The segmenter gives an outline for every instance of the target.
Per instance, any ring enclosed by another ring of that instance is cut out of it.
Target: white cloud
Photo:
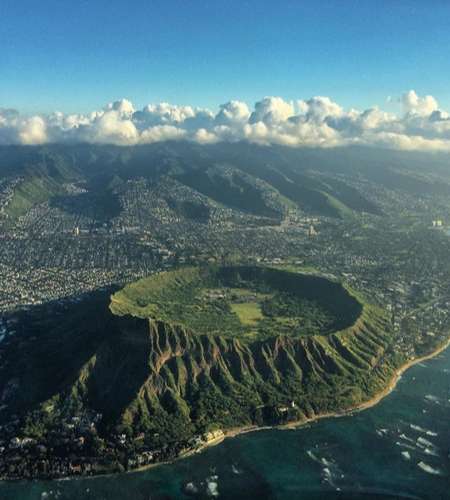
[[[342,116],[343,110],[338,104],[334,102],[328,97],[318,96],[312,98],[307,101],[298,101],[298,105],[301,112],[306,115],[308,119],[319,121],[323,121],[326,117],[337,117]]]
[[[433,96],[429,95],[422,97],[418,96],[414,90],[411,90],[402,96],[402,101],[404,109],[407,114],[426,116],[430,115],[434,111],[438,109],[438,104],[436,100]]]
[[[122,145],[133,144],[138,141],[139,135],[134,123],[129,118],[123,118],[121,111],[117,110],[110,110],[112,111],[107,111],[93,120],[89,125],[82,127],[84,134],[84,139],[90,142],[102,142]]]
[[[269,129],[263,121],[259,121],[254,123],[245,124],[244,129],[244,135],[245,139],[249,140],[252,142],[269,143]]]
[[[216,123],[224,125],[234,124],[239,123],[243,123],[247,122],[250,116],[250,110],[245,102],[233,100],[220,106],[220,110],[215,118]]]
[[[213,133],[210,132],[203,128],[201,128],[195,132],[193,139],[197,142],[201,143],[202,144],[213,143],[218,141],[218,137]]]
[[[133,105],[129,100],[125,99],[121,99],[112,103],[109,103],[105,108],[106,111],[113,110],[118,112],[122,115],[129,115],[133,114],[135,110]]]
[[[403,134],[398,134],[390,132],[381,132],[370,139],[370,144],[377,145],[384,147],[393,148],[402,150],[419,151],[450,151],[450,143],[448,140],[435,138],[433,139],[429,139],[422,136],[410,136]]]
[[[255,104],[255,108],[249,119],[250,124],[259,122],[263,122],[270,125],[286,121],[295,114],[293,103],[284,101],[281,97],[266,97]]]
[[[21,143],[26,145],[35,144],[42,144],[47,142],[46,123],[42,117],[38,116],[34,116],[29,118],[22,121],[21,122],[18,127],[18,136]]]
[[[186,135],[186,131],[171,125],[156,125],[158,126],[151,127],[143,131],[140,135],[139,142],[144,143],[148,143],[159,142],[167,140],[172,140],[183,139]]]
[[[137,111],[128,99],[116,101],[88,114],[66,114],[57,112],[44,116],[24,116],[12,109],[0,108],[0,144],[40,144],[48,142],[76,142],[109,143],[123,145],[158,142],[166,140],[189,140],[204,144],[225,141],[231,142],[242,140],[262,144],[280,144],[295,147],[309,146],[328,147],[352,144],[363,144],[410,150],[450,151],[450,114],[439,108],[437,100],[431,96],[419,96],[413,90],[402,95],[403,115],[396,115],[375,107],[364,110],[346,109],[326,96],[318,96],[294,102],[285,101],[280,97],[268,97],[256,102],[252,110],[245,102],[233,100],[221,105],[216,113],[206,109],[189,106],[179,106],[166,103],[150,104]]]
[[[134,112],[133,117],[133,121],[141,128],[148,128],[149,126],[166,125],[172,125],[177,126],[196,119],[196,118],[205,119],[211,121],[214,115],[210,111],[192,107],[190,106],[178,106],[163,102],[158,104],[150,104],[146,106],[141,110]]]

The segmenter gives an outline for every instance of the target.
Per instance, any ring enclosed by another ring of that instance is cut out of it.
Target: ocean
[[[441,500],[450,498],[450,348],[435,358],[416,365],[405,373],[392,393],[373,408],[348,416],[321,420],[296,430],[265,430],[237,436],[194,456],[145,471],[114,476],[68,480],[0,483],[0,500],[80,499],[137,500],[213,498],[228,499],[371,499],[396,498]]]

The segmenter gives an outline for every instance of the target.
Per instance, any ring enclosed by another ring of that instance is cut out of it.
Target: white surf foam
[[[410,428],[416,431],[421,433],[426,434],[429,436],[434,437],[438,436],[438,433],[435,432],[424,428],[417,425],[411,424],[410,423]]]
[[[189,494],[197,494],[199,490],[198,489],[196,485],[192,482],[190,482],[185,485],[185,492]]]
[[[232,471],[234,474],[238,474],[238,475],[243,473],[243,471],[241,470],[233,464],[232,465]]]
[[[417,440],[417,443],[422,445],[426,447],[429,447],[434,448],[435,446],[432,442],[420,436]]]
[[[400,438],[411,443],[414,443],[415,445],[415,441],[407,436],[403,433],[399,435]]]
[[[331,470],[327,467],[325,467],[322,469],[322,473],[323,481],[327,483],[334,488],[336,488],[336,485],[334,484],[333,477]]]
[[[415,451],[416,449],[414,446],[404,443],[397,441],[395,444],[398,446],[408,449],[412,451]]]
[[[335,464],[334,463],[333,461],[330,461],[323,457],[322,459],[321,457],[321,463],[327,467],[331,467]]]
[[[212,476],[206,479],[207,486],[206,487],[206,492],[207,496],[212,497],[218,497],[219,495],[218,487],[217,476]]]
[[[307,450],[307,455],[314,461],[318,463],[321,463],[321,461],[311,450]]]
[[[430,402],[432,402],[436,404],[440,404],[440,401],[438,397],[434,395],[430,394],[426,394],[428,395],[425,395],[425,399]]]
[[[442,475],[442,471],[440,469],[436,468],[434,468],[428,464],[422,461],[421,461],[417,464],[419,468],[430,474],[437,475]]]

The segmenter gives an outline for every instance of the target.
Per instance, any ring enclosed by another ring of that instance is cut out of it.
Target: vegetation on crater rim
[[[281,269],[255,266],[211,266],[202,268],[186,268],[158,274],[129,285],[112,296],[111,309],[114,314],[150,318],[181,325],[198,334],[211,334],[250,340],[260,340],[279,335],[299,336],[310,335],[323,335],[349,327],[356,321],[362,310],[362,305],[351,293],[338,283],[319,277]]]
[[[318,414],[341,410],[362,402],[383,389],[404,359],[392,350],[392,334],[386,314],[337,282],[317,276],[297,273],[293,270],[253,266],[184,268],[139,281],[114,294],[108,308],[107,296],[72,304],[43,322],[39,314],[28,335],[23,336],[20,345],[12,346],[0,371],[0,390],[7,394],[5,415],[19,415],[13,434],[32,438],[46,446],[50,460],[65,456],[66,448],[55,437],[72,440],[83,438],[86,446],[74,449],[74,456],[83,455],[94,461],[109,460],[108,470],[118,470],[132,457],[144,450],[159,450],[161,459],[176,456],[195,436],[212,429],[300,421]]]

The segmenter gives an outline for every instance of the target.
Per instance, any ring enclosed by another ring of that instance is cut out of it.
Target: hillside
[[[48,442],[55,430],[66,436],[65,428],[74,418],[94,422],[96,446],[113,446],[114,464],[120,463],[125,449],[133,453],[135,436],[144,436],[140,447],[158,449],[172,443],[173,448],[210,429],[301,420],[320,413],[343,410],[370,398],[384,387],[401,361],[390,351],[391,337],[389,322],[381,310],[364,302],[339,284],[320,277],[280,269],[253,267],[214,267],[210,268],[188,268],[161,274],[127,287],[109,298],[100,292],[84,301],[62,306],[50,317],[42,310],[30,312],[20,343],[11,346],[0,369],[0,391],[3,407],[1,421],[4,425],[14,415],[19,415],[17,434]],[[123,432],[132,447],[112,445],[116,436]],[[311,324],[307,308],[324,321]],[[214,315],[218,302],[222,301],[220,318]],[[89,448],[82,453],[100,453]],[[50,455],[59,453],[57,446]]]
[[[157,192],[166,185],[168,179],[189,190],[192,198],[199,197],[204,200],[201,205],[188,206],[176,194],[167,202],[179,216],[206,221],[211,207],[215,205],[278,222],[287,210],[294,208],[311,215],[320,215],[336,218],[349,218],[355,213],[383,214],[384,208],[383,190],[388,189],[411,195],[424,194],[449,195],[450,183],[444,167],[448,160],[444,155],[423,155],[418,158],[404,153],[366,148],[343,148],[324,150],[257,146],[245,143],[202,145],[184,142],[168,142],[143,146],[127,147],[88,145],[54,145],[30,147],[0,146],[0,179],[21,178],[5,211],[10,217],[15,218],[37,204],[48,201],[62,210],[92,216],[94,220],[105,221],[117,216],[123,209],[118,202],[118,193],[126,188],[127,182],[142,179]],[[68,184],[74,184],[84,191],[75,194],[68,189]],[[416,166],[426,161],[429,167],[426,173]]]

